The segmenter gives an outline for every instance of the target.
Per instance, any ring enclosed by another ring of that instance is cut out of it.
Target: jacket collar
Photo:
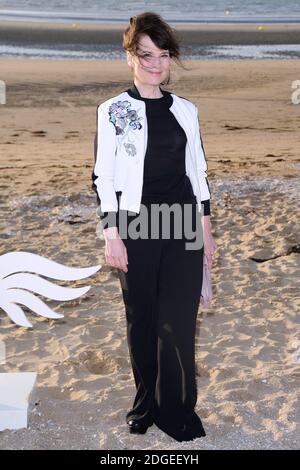
[[[139,91],[134,82],[133,83],[131,87],[132,88],[127,89],[126,91],[131,97],[145,102],[146,101],[150,100],[151,101],[155,100],[155,98],[145,98],[141,96]],[[169,107],[171,107],[173,100],[172,94],[166,90],[163,90],[159,85],[160,90],[163,95],[163,97],[165,97]],[[158,100],[159,100],[164,98],[158,98]]]

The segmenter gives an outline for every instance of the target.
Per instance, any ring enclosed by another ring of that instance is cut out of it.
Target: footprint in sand
[[[119,368],[118,364],[115,361],[109,354],[103,351],[86,351],[80,354],[80,362],[87,368],[90,373],[97,375],[105,375],[113,373]]]
[[[68,131],[66,135],[65,134],[65,139],[71,138],[74,137],[78,137],[79,133],[78,131]]]
[[[236,126],[225,124],[226,125],[222,126],[228,130],[239,130],[252,129],[252,127],[248,126],[242,127]]]
[[[39,131],[32,131],[30,132],[36,136],[40,137],[44,137],[47,133],[48,132],[41,130],[37,130]]]

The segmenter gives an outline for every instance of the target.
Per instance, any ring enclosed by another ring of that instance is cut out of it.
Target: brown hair
[[[185,69],[185,67],[182,63],[180,57],[180,41],[177,36],[176,31],[165,22],[160,15],[150,11],[151,12],[145,12],[130,18],[130,23],[123,34],[123,48],[128,51],[133,55],[140,57],[137,49],[140,36],[144,34],[148,35],[153,42],[158,48],[168,50],[171,58],[179,65]],[[162,84],[169,84],[170,80],[170,74],[166,82],[162,82]]]

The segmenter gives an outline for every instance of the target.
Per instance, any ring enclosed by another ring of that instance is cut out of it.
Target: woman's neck
[[[154,87],[150,90],[148,87],[148,89],[142,88],[139,84],[137,85],[134,81],[134,88],[136,89],[137,93],[140,97],[145,98],[154,99],[163,97],[163,94],[161,90],[159,85]]]

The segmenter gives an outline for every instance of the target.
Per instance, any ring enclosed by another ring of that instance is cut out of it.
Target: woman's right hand
[[[126,247],[118,232],[118,227],[109,227],[105,229],[104,228],[103,232],[105,240],[105,258],[107,263],[112,266],[127,272],[128,270],[127,266],[128,262],[127,251]]]

